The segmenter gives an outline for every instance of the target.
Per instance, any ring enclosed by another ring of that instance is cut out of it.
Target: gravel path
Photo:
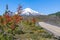
[[[56,36],[59,36],[60,38],[60,27],[56,26],[43,22],[39,22],[39,25],[45,29],[51,32]]]

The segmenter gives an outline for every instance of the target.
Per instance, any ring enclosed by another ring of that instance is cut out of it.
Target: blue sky
[[[4,13],[6,4],[10,5],[9,6],[9,10],[14,12],[17,11],[18,4],[21,4],[24,10],[24,8],[30,8],[41,13],[46,14],[54,13],[60,11],[60,0],[0,0],[0,15],[2,15]]]

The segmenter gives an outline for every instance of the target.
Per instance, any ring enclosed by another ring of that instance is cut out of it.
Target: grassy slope
[[[28,22],[23,22],[20,24],[24,26],[20,26],[22,27],[22,32],[23,30],[24,34],[19,35],[21,40],[53,40],[53,35],[50,35],[47,31],[42,28],[38,26],[33,25],[35,24],[26,23]]]
[[[15,30],[10,30],[12,29],[5,27],[7,26],[3,26],[2,30],[1,28],[2,32],[0,32],[0,40],[15,40],[13,39],[19,40],[17,39],[22,40],[53,40],[53,35],[49,34],[47,31],[40,27],[35,25],[34,23],[25,21],[21,21],[18,25],[17,24]],[[6,30],[6,28],[7,28],[7,29]]]

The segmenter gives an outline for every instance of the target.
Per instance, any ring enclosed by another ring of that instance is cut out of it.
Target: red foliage
[[[18,23],[23,19],[20,15],[15,15],[14,18],[15,22]]]
[[[9,22],[13,19],[10,18],[6,18],[6,21]]]
[[[33,18],[32,21],[34,24],[36,22],[35,18]]]
[[[6,14],[4,15],[6,16],[4,16],[6,20],[7,23],[11,21],[12,20],[10,16]]]
[[[4,15],[5,20],[5,22],[3,22],[4,24],[6,22],[6,23],[12,22],[13,23],[18,23],[24,18],[18,14],[17,15],[9,16],[8,12],[7,14]]]

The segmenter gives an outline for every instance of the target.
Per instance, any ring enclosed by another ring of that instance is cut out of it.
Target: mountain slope
[[[55,12],[57,13],[49,14],[51,17],[51,15],[55,15],[59,17],[60,17],[60,12]]]
[[[21,14],[19,15],[24,15],[31,16],[40,15],[40,13],[29,8],[25,8],[27,9],[23,9]],[[18,12],[14,13],[17,14],[17,13]]]

